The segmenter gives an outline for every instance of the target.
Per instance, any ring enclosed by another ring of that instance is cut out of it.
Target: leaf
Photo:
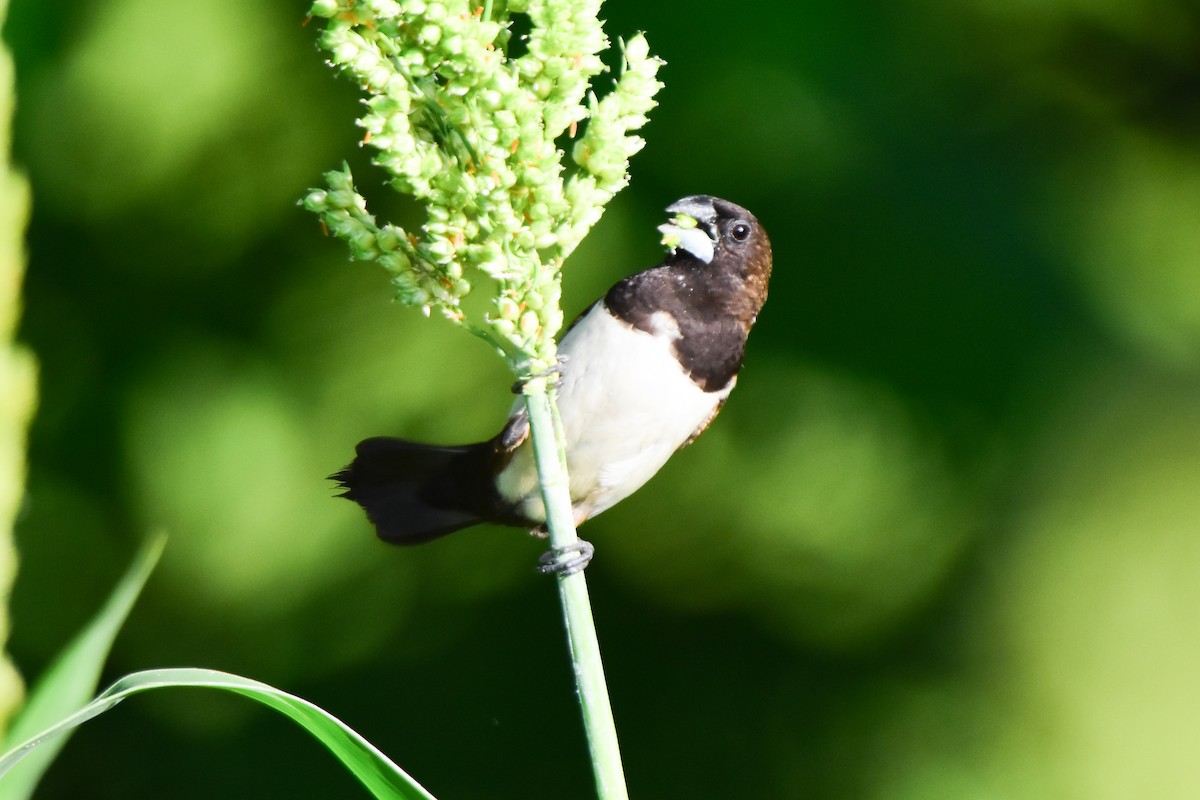
[[[93,696],[103,667],[115,638],[163,551],[167,537],[161,534],[147,540],[105,604],[91,621],[59,655],[35,683],[26,702],[4,740],[7,749],[76,710]],[[0,800],[23,800],[30,797],[42,775],[67,741],[61,737],[31,756],[24,766],[0,785]]]
[[[88,705],[0,758],[0,779],[21,759],[82,723],[110,709],[127,697],[147,690],[172,687],[193,687],[221,689],[248,697],[276,710],[300,724],[332,751],[375,797],[391,800],[436,800],[429,793],[375,747],[339,720],[310,702],[255,680],[213,670],[194,668],[179,668],[138,672],[122,678]]]

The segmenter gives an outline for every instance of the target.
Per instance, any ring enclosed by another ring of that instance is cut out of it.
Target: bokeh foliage
[[[898,1],[884,8],[865,2],[658,5],[611,0],[603,6],[610,37],[645,30],[669,65],[632,183],[565,267],[564,308],[575,313],[616,278],[654,262],[662,207],[686,193],[716,193],[753,209],[771,232],[779,263],[739,388],[717,424],[638,495],[584,527],[600,552],[589,572],[632,793],[644,797],[1059,798],[1191,797],[1200,794],[1197,610],[1200,606],[1200,229],[1200,9],[1185,0]],[[15,150],[36,192],[21,336],[42,362],[41,406],[34,426],[12,647],[22,669],[35,673],[96,605],[148,527],[173,532],[162,566],[114,653],[113,674],[181,662],[249,674],[315,701],[351,724],[442,797],[589,797],[589,775],[560,640],[554,591],[530,569],[541,546],[512,531],[478,529],[418,550],[386,549],[324,481],[364,435],[387,433],[452,443],[492,435],[511,404],[508,373],[483,343],[386,303],[386,277],[345,257],[294,201],[359,138],[355,92],[328,75],[297,3],[213,1],[202,8],[137,0],[57,4],[13,0],[6,36],[17,56],[19,98]],[[44,797],[243,796],[290,779],[298,796],[340,796],[354,790],[303,736],[234,705],[145,700],[77,735],[47,780]],[[353,164],[362,192],[372,194],[365,153]],[[264,752],[287,777],[259,775]],[[418,209],[396,203],[396,218],[420,222]],[[422,733],[392,720],[426,720]]]

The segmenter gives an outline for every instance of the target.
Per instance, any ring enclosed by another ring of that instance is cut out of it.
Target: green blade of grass
[[[159,535],[147,540],[103,607],[36,681],[25,703],[4,740],[5,750],[25,740],[76,710],[94,696],[102,669],[114,640],[161,555],[167,537]],[[37,783],[66,741],[66,737],[57,737],[53,743],[36,751],[5,781],[0,783],[0,800],[23,800],[31,796]]]
[[[435,800],[435,798],[369,742],[335,717],[307,701],[255,680],[213,670],[194,668],[179,668],[138,672],[124,677],[86,706],[7,753],[0,760],[0,787],[8,770],[23,758],[77,726],[110,709],[129,696],[152,689],[176,687],[212,688],[228,691],[248,697],[278,711],[301,725],[333,752],[375,797],[391,800]]]

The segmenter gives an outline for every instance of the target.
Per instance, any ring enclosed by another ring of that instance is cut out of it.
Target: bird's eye
[[[744,242],[749,236],[751,232],[751,228],[749,224],[743,221],[738,221],[733,224],[730,229],[730,234],[737,242]]]

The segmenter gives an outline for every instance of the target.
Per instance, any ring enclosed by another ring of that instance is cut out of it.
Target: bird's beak
[[[715,254],[715,247],[718,237],[716,226],[717,213],[711,197],[702,194],[681,199],[665,209],[674,215],[671,220],[658,228],[663,234],[663,243],[673,251],[683,249],[698,259],[710,264]]]

